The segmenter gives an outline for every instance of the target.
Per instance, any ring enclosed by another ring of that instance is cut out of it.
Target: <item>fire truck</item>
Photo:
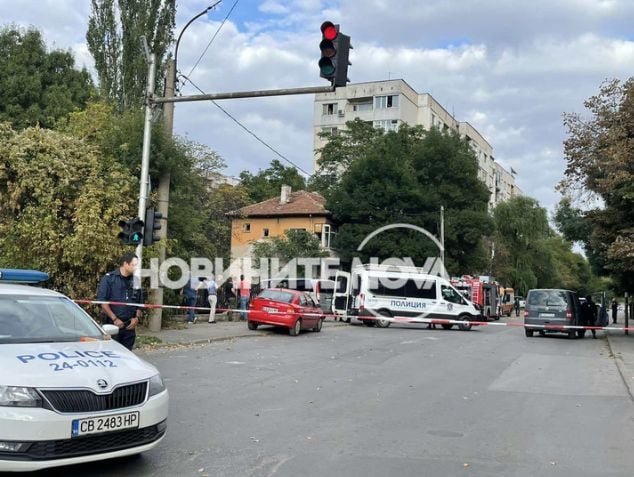
[[[499,320],[501,311],[500,307],[499,284],[490,277],[486,276],[474,277],[467,275],[460,277],[451,279],[451,284],[469,300],[477,306],[481,312],[484,321],[492,320]]]

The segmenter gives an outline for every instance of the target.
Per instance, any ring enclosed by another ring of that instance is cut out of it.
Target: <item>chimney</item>
[[[289,202],[290,201],[291,191],[291,186],[286,185],[282,185],[281,190],[280,200],[280,204],[285,204]]]

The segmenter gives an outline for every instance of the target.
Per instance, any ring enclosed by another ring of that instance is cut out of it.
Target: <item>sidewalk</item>
[[[137,331],[137,340],[140,345],[136,349],[158,348],[167,346],[205,344],[217,341],[222,341],[237,338],[256,337],[268,334],[273,327],[265,326],[254,331],[248,329],[246,321],[218,321],[212,324],[207,322],[207,315],[198,315],[198,320],[195,324],[180,323],[181,328],[169,328],[163,329],[159,332],[152,332],[148,329],[140,327]],[[343,326],[348,324],[325,320],[324,327]],[[156,338],[161,341],[154,344],[142,344],[149,338]]]

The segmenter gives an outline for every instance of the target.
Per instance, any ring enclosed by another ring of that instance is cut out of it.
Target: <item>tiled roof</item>
[[[247,206],[235,211],[227,213],[228,216],[239,217],[274,216],[322,215],[330,215],[330,213],[325,207],[325,198],[318,193],[305,191],[299,191],[290,193],[290,200],[284,204],[280,203],[280,196],[265,201]]]

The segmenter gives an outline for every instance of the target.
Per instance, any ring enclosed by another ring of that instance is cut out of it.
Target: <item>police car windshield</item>
[[[88,338],[99,339],[104,339],[102,332],[96,324],[76,305],[66,298],[60,297],[24,296],[6,296],[0,295],[0,344],[24,343],[59,342],[70,342]]]

